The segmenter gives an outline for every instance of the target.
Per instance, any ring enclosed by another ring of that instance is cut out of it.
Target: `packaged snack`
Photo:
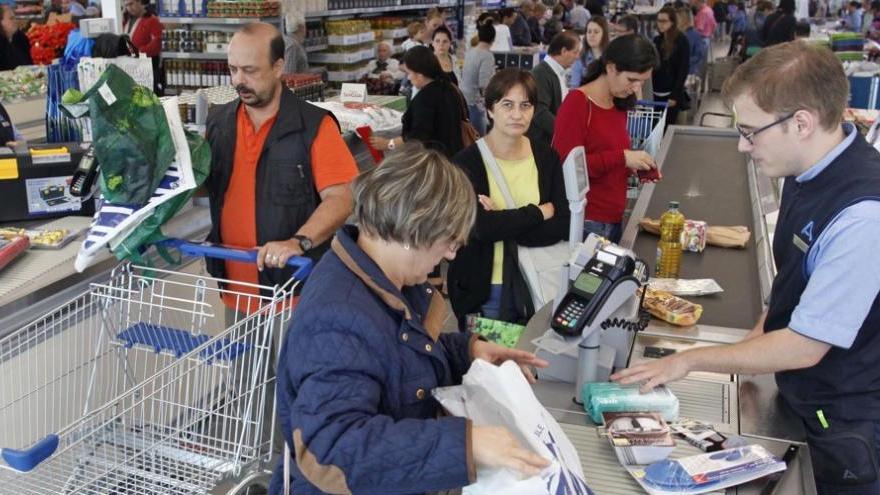
[[[676,444],[669,427],[658,412],[604,412],[603,417],[608,437],[621,464],[626,465],[644,465],[665,460],[675,448]]]
[[[681,241],[682,249],[693,252],[702,252],[705,248],[707,240],[707,222],[696,220],[685,220],[685,224],[681,236]]]
[[[695,304],[664,291],[654,290],[649,286],[643,289],[646,291],[643,304],[646,310],[654,316],[662,320],[677,326],[690,326],[696,324],[702,313],[702,305]]]

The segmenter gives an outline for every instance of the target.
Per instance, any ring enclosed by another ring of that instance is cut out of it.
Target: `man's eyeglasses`
[[[740,134],[750,145],[754,145],[754,137],[764,131],[773,127],[790,119],[794,116],[796,112],[793,112],[769,124],[750,132],[745,132],[741,126],[737,123],[735,126],[737,130]]]

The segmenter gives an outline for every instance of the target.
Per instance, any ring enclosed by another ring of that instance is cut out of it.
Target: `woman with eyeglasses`
[[[677,27],[677,15],[674,8],[670,6],[665,6],[659,11],[657,17],[657,24],[659,33],[654,39],[654,43],[659,55],[660,64],[654,71],[652,76],[654,101],[667,102],[666,124],[671,125],[676,123],[679,112],[688,107],[689,101],[685,88],[685,84],[690,66],[690,47],[687,38]]]
[[[584,221],[584,235],[594,233],[615,242],[620,240],[622,233],[622,220],[625,207],[628,177],[638,171],[657,168],[653,159],[647,152],[632,150],[627,126],[627,113],[635,104],[638,93],[658,63],[656,50],[650,41],[636,34],[613,39],[600,59],[590,65],[584,86],[570,92],[559,108],[554,126],[553,146],[563,160],[576,146],[584,146],[587,156],[590,187]]]
[[[560,161],[555,151],[546,143],[526,138],[537,100],[537,84],[531,73],[512,68],[498,71],[485,88],[485,103],[491,128],[485,139],[493,164],[482,157],[479,143],[470,146],[454,157],[454,161],[466,172],[479,202],[475,227],[468,242],[450,264],[447,277],[451,304],[462,328],[468,314],[478,313],[492,319],[513,322],[525,322],[535,311],[528,289],[517,263],[517,246],[546,246],[559,242],[567,235],[570,216],[566,199]],[[508,202],[502,189],[505,185],[514,204]],[[496,173],[500,174],[503,185],[496,179]]]

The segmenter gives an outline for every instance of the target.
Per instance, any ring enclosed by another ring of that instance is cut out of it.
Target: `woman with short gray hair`
[[[346,226],[337,233],[328,252],[316,266],[304,288],[282,349],[278,366],[277,409],[290,454],[292,492],[298,494],[337,493],[369,493],[400,494],[434,492],[462,487],[476,481],[476,468],[510,468],[531,476],[548,465],[548,461],[521,447],[508,429],[472,426],[470,419],[442,416],[439,404],[430,397],[433,388],[460,384],[473,359],[479,358],[496,364],[511,359],[521,364],[529,380],[534,380],[528,366],[546,366],[545,362],[524,351],[512,350],[486,342],[469,333],[441,333],[446,305],[436,290],[426,282],[429,271],[442,259],[452,260],[472,228],[476,213],[476,198],[466,176],[439,153],[410,142],[389,155],[380,166],[362,174],[354,184],[356,226]],[[273,477],[271,493],[282,493],[283,459]]]

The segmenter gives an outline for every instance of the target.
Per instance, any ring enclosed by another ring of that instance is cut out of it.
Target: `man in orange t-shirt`
[[[329,113],[298,98],[281,83],[284,47],[283,39],[275,27],[265,23],[253,23],[245,26],[233,36],[228,49],[228,65],[239,99],[212,110],[207,123],[207,137],[212,149],[212,170],[207,182],[213,226],[208,241],[248,249],[259,248],[256,265],[208,259],[208,269],[212,276],[229,280],[223,299],[228,308],[246,314],[256,309],[257,286],[283,285],[293,273],[285,264],[290,257],[304,255],[317,259],[326,249],[330,238],[352,212],[352,199],[349,183],[357,174],[356,162],[342,139],[337,123]]]

